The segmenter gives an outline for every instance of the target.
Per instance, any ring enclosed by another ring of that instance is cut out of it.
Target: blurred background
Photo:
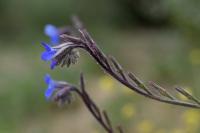
[[[71,15],[76,14],[81,18],[88,30],[99,45],[105,52],[115,56],[125,69],[133,72],[141,79],[146,82],[150,80],[154,81],[169,89],[173,89],[175,84],[186,88],[196,96],[200,98],[200,8],[200,1],[196,0],[132,0],[59,0],[55,1],[43,0],[0,0],[0,104],[0,133],[100,133],[104,132],[88,111],[83,105],[80,99],[76,97],[72,104],[60,108],[54,103],[47,102],[44,96],[44,91],[46,87],[43,78],[46,73],[50,73],[54,79],[67,81],[78,85],[80,72],[84,72],[85,76],[87,89],[91,95],[100,107],[107,110],[114,124],[117,125],[121,124],[126,133],[200,133],[200,111],[182,107],[178,107],[161,103],[148,99],[128,90],[127,88],[121,85],[104,73],[88,55],[82,51],[78,64],[64,69],[57,68],[53,71],[50,70],[48,65],[40,59],[40,55],[43,49],[40,44],[41,41],[49,41],[48,37],[44,36],[43,30],[44,26],[49,23],[58,26],[71,25],[70,19]]]

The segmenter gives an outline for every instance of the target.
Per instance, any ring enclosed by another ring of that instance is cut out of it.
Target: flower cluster
[[[62,42],[60,38],[60,34],[65,33],[66,31],[62,29],[60,29],[54,26],[55,25],[48,24],[47,26],[46,24],[44,31],[46,35],[50,38],[50,43],[41,42],[43,43],[41,43],[45,50],[46,51],[42,52],[41,57],[42,60],[47,62],[51,62],[50,67],[52,69],[59,65],[62,67],[66,65],[68,68],[71,64],[75,64],[76,63],[79,56],[79,54],[77,50],[74,49],[80,46],[71,42]],[[71,100],[71,92],[74,88],[75,87],[66,82],[60,81],[56,81],[51,78],[49,74],[48,73],[45,77],[45,81],[48,86],[48,87],[45,92],[45,96],[47,100],[52,100],[57,102],[60,104],[62,104],[66,102],[66,101],[70,102]]]
[[[52,25],[47,25],[45,28],[45,34],[50,37],[51,42],[52,43],[48,44],[44,42],[41,43],[45,49],[41,56],[41,59],[45,61],[50,61],[51,63],[50,67],[52,68],[50,69],[54,69],[56,65],[61,65],[62,67],[66,65],[68,68],[71,64],[75,64],[76,63],[78,58],[79,58],[79,52],[74,49],[81,46],[79,44],[75,44],[71,42],[64,42],[60,41],[59,36],[60,34],[59,29]]]
[[[66,82],[62,81],[57,81],[53,80],[49,74],[47,74],[44,79],[46,83],[48,86],[48,87],[45,92],[45,96],[47,100],[51,100],[51,99],[61,105],[67,101],[68,102],[72,101],[71,100],[71,93],[75,88],[75,87]]]
[[[56,65],[61,65],[62,67],[66,65],[68,68],[71,64],[75,64],[76,63],[78,58],[79,58],[79,53],[78,51],[74,49],[74,44],[69,42],[70,43],[66,43],[60,44],[56,46],[50,46],[49,44],[42,42],[41,44],[44,46],[45,50],[41,55],[41,59],[45,61],[49,61],[51,62],[51,66],[50,64],[51,69],[54,69]]]

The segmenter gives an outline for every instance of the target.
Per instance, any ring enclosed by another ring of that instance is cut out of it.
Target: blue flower
[[[56,82],[53,80],[52,80],[50,75],[48,74],[46,74],[44,79],[46,83],[48,86],[48,87],[45,92],[45,96],[48,101],[54,92],[56,88]]]
[[[54,60],[53,59],[53,58],[57,51],[49,46],[49,45],[43,42],[41,44],[44,46],[45,50],[41,55],[41,59],[45,61],[51,61],[51,66],[50,64],[51,69],[54,69],[57,64],[58,63]]]
[[[46,90],[45,91],[45,98],[48,100],[52,100],[56,102],[61,105],[62,105],[67,101],[69,104],[72,99],[71,94],[74,89],[77,89],[74,86],[68,83],[63,81],[59,81],[53,80],[49,74],[46,74],[44,78],[45,81],[48,86]]]
[[[43,45],[46,51],[43,52],[41,56],[41,59],[45,61],[48,61],[52,59],[56,52],[57,51],[52,48],[47,44],[43,42],[41,44]]]
[[[53,44],[58,44],[60,40],[59,37],[59,32],[58,28],[53,25],[49,24],[48,23],[45,27],[44,31],[46,35],[50,37],[52,45]]]

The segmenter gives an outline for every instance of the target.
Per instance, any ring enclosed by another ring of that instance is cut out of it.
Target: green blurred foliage
[[[1,115],[0,120],[0,133],[46,133],[62,133],[63,131],[72,132],[99,132],[101,129],[80,102],[79,100],[75,100],[72,104],[60,109],[55,104],[46,102],[43,94],[46,87],[43,81],[43,77],[46,73],[50,73],[55,79],[64,80],[78,85],[79,74],[82,70],[85,74],[87,86],[96,102],[107,110],[115,124],[122,123],[127,132],[148,133],[187,133],[188,129],[194,133],[198,133],[200,130],[197,124],[199,120],[199,112],[184,108],[161,104],[134,94],[122,91],[128,89],[111,80],[102,80],[104,74],[90,57],[82,51],[78,64],[71,67],[62,69],[58,68],[54,71],[49,70],[48,65],[40,60],[40,54],[43,49],[40,45],[40,41],[48,41],[48,39],[43,33],[43,28],[45,24],[50,23],[61,26],[70,24],[70,18],[73,14],[77,14],[83,21],[91,34],[102,49],[107,53],[114,55],[125,68],[134,72],[144,81],[153,80],[158,82],[165,87],[170,88],[177,84],[190,89],[198,97],[200,97],[200,73],[199,69],[200,63],[200,49],[199,41],[200,29],[199,25],[200,17],[199,12],[200,4],[198,0],[148,0],[72,0],[59,0],[55,1],[43,0],[0,0],[0,74],[0,111]],[[105,91],[103,86],[113,88]]]

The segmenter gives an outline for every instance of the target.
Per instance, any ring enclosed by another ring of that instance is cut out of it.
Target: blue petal
[[[41,59],[45,61],[47,61],[51,60],[54,55],[56,52],[54,49],[53,51],[47,52],[46,51],[41,54]]]
[[[44,78],[45,81],[48,86],[48,87],[45,92],[45,97],[48,99],[51,97],[54,92],[56,88],[56,82],[53,80],[52,80],[50,75],[48,74],[46,74]]]
[[[44,31],[46,35],[51,37],[56,36],[58,36],[59,32],[58,34],[58,30],[54,25],[48,24],[45,26],[45,30]]]
[[[56,88],[49,87],[45,92],[45,97],[48,99],[51,97],[55,89]]]
[[[50,75],[48,74],[46,74],[44,78],[44,79],[47,85],[48,83],[48,85],[54,80],[52,80]]]
[[[52,60],[50,67],[52,69],[54,69],[57,64],[58,63],[54,60]]]
[[[60,40],[58,33],[57,35],[51,37],[50,40],[51,38],[51,43],[54,44],[58,44]]]
[[[46,51],[52,51],[52,49],[47,43],[43,42],[40,43],[44,46],[44,47]]]

